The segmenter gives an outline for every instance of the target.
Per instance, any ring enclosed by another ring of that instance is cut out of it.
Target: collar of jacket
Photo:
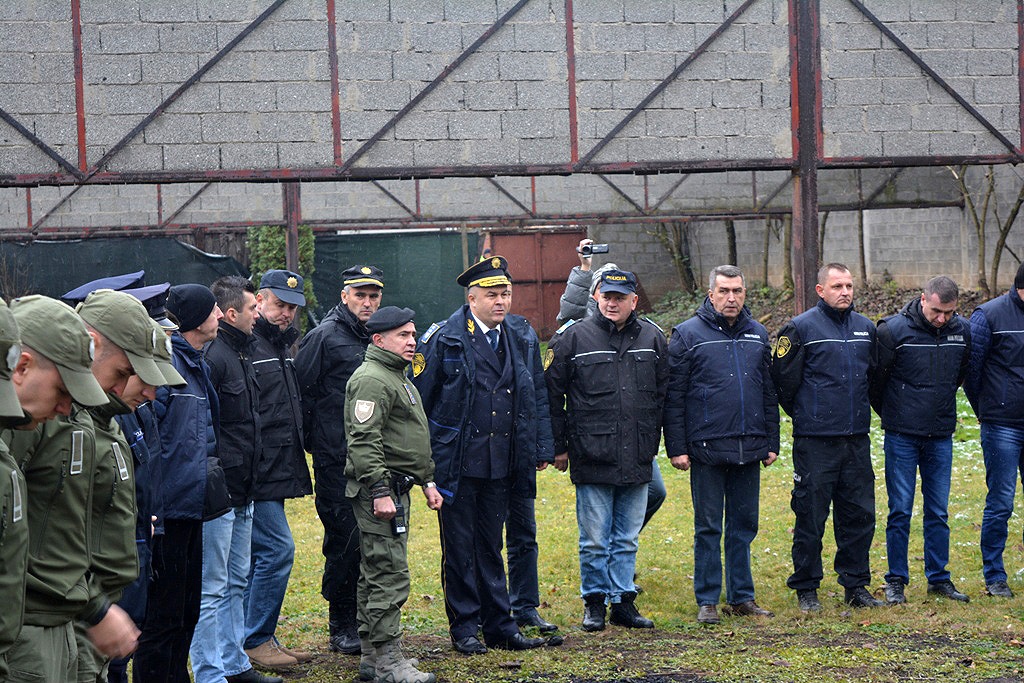
[[[618,330],[614,322],[606,318],[598,309],[593,316],[595,322],[608,332],[613,335]],[[635,311],[631,311],[630,315],[625,322],[621,330],[624,333],[631,328],[639,325],[639,320]]]
[[[735,336],[745,329],[752,319],[752,315],[746,305],[743,306],[739,315],[736,320],[735,324],[730,326],[728,322],[714,307],[708,296],[698,309],[696,315],[713,327],[722,331],[731,336]]]
[[[1007,293],[1007,295],[1014,303],[1018,308],[1024,311],[1024,301],[1022,301],[1020,296],[1017,290],[1012,286]]]
[[[365,360],[375,362],[388,368],[394,370],[399,374],[403,374],[409,362],[402,357],[394,353],[381,348],[371,343],[367,348]]]
[[[850,307],[844,311],[841,311],[832,307],[825,303],[820,297],[817,303],[817,307],[831,319],[840,324],[844,324],[849,320],[850,314],[855,310],[853,302]]]
[[[281,331],[279,327],[272,324],[263,318],[258,318],[253,332],[268,341],[274,346],[280,349],[288,348],[296,341],[299,335],[299,331],[294,326],[289,326],[285,331]]]
[[[119,397],[111,392],[106,392],[110,402],[107,404],[90,408],[92,415],[101,419],[108,420],[118,415],[123,415],[131,413],[132,409]]]
[[[220,339],[236,352],[248,351],[251,345],[254,340],[252,336],[241,331],[226,322],[222,319],[219,324],[217,339]]]
[[[343,303],[338,303],[325,317],[324,322],[331,320],[337,324],[342,325],[350,329],[355,335],[368,344],[370,343],[370,335],[363,324]]]
[[[189,365],[196,368],[200,367],[203,357],[203,349],[195,349],[178,331],[174,331],[171,337],[172,345],[173,350],[180,354],[183,360]]]

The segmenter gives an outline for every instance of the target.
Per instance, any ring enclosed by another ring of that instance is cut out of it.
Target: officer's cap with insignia
[[[20,358],[21,350],[21,342],[19,329],[12,313],[4,300],[0,298],[0,416],[7,417],[23,417],[23,412],[11,379],[14,370]]]
[[[363,265],[355,265],[342,272],[343,287],[354,287],[375,286],[384,288],[383,271],[375,266]]]
[[[69,305],[74,306],[84,301],[90,293],[99,289],[110,289],[119,291],[123,290],[144,287],[145,270],[137,272],[97,279],[77,287],[62,295],[60,299]]]
[[[637,281],[635,276],[632,272],[619,270],[608,270],[601,274],[600,287],[601,293],[610,292],[614,292],[624,294],[635,294]]]
[[[120,290],[140,300],[151,318],[161,325],[164,330],[168,332],[179,329],[178,325],[169,319],[167,315],[166,304],[170,288],[170,283],[163,283],[158,285]]]
[[[415,313],[412,309],[393,306],[387,306],[379,309],[368,319],[365,325],[366,329],[372,334],[381,333],[395,329],[413,321],[415,317]]]
[[[147,312],[139,300],[127,293],[110,290],[99,290],[90,294],[76,310],[81,318],[113,344],[123,350],[139,378],[148,385],[161,386],[165,383],[164,376],[154,361],[154,348],[158,339]]]
[[[153,328],[154,333],[152,337],[154,351],[153,356],[154,362],[164,378],[166,384],[173,387],[180,387],[185,386],[187,382],[174,367],[171,360],[172,356],[172,343],[163,326],[156,319],[151,319],[150,323]]]
[[[485,288],[511,285],[512,283],[508,270],[508,262],[503,256],[493,256],[482,260],[465,270],[456,280],[459,285],[466,288],[476,286]]]
[[[109,404],[109,398],[96,380],[91,370],[94,351],[93,342],[82,319],[67,304],[38,294],[14,299],[10,307],[21,334],[22,343],[55,364],[66,388],[76,402],[85,406],[99,406]]]
[[[304,282],[302,277],[296,273],[286,270],[268,270],[260,280],[259,290],[268,289],[276,295],[281,301],[298,306],[305,306],[306,302],[303,292]]]

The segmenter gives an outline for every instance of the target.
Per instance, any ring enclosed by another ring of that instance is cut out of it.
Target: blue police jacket
[[[876,361],[876,328],[869,319],[853,310],[838,311],[820,300],[815,307],[791,319],[780,331],[773,355],[772,374],[780,406],[793,418],[793,436],[825,437],[867,435],[870,427],[869,383]]]
[[[216,393],[210,381],[208,369],[200,351],[193,348],[178,332],[171,336],[173,353],[172,364],[187,382],[185,387],[162,387],[157,390],[153,408],[158,421],[162,448],[162,487],[165,517],[169,519],[203,520],[209,459],[216,461],[216,439],[214,427],[219,418],[219,406]],[[219,477],[224,478],[218,462],[215,468]]]
[[[1014,288],[1007,293],[980,306],[971,314],[970,325],[972,343],[968,373],[964,385],[965,392],[980,421],[1015,428],[1024,428],[1024,304]]]
[[[421,395],[431,434],[432,457],[435,463],[435,480],[439,491],[450,502],[456,495],[467,447],[472,436],[470,422],[476,391],[476,358],[470,347],[467,321],[472,319],[468,305],[464,305],[445,321],[432,325],[420,338],[412,367],[413,380]],[[513,481],[513,494],[536,497],[536,467],[538,462],[553,462],[554,454],[547,394],[537,335],[524,317],[509,314],[505,318],[501,328],[507,340],[514,374],[514,412],[510,470]]]
[[[115,416],[133,455],[136,503],[137,503],[136,540],[149,542],[151,538],[151,524],[154,528],[154,535],[163,534],[163,521],[164,517],[162,483],[162,464],[160,440],[158,429],[151,405],[147,402],[139,406],[134,412]],[[157,518],[155,522],[151,521],[153,516]]]
[[[750,463],[768,458],[768,452],[779,453],[779,424],[778,403],[770,374],[771,350],[767,331],[744,307],[734,325],[730,326],[714,308],[710,300],[706,298],[695,315],[674,328],[668,346],[670,375],[664,413],[665,448],[669,456],[688,454],[694,461],[709,465]]]
[[[951,436],[956,426],[956,393],[966,374],[969,359],[970,335],[968,324],[956,315],[941,328],[934,327],[924,316],[919,297],[904,305],[900,313],[884,318],[877,325],[878,362],[871,384],[871,403],[880,416],[883,429],[906,435],[934,438]]]

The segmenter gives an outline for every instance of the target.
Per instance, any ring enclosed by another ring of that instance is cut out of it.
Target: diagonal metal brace
[[[529,208],[513,195],[503,186],[492,178],[488,177],[484,179],[491,184],[495,188],[504,196],[511,201],[527,215],[531,217],[536,217],[536,213]]]
[[[30,130],[23,125],[4,109],[0,108],[0,119],[16,130],[20,134],[67,172],[80,179],[85,178],[84,174],[57,152],[43,141]]]

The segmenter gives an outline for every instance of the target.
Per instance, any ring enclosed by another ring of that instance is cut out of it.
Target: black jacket
[[[965,393],[981,422],[1020,429],[1024,428],[1024,304],[1015,288],[1011,288],[1007,293],[989,301],[975,309],[970,318],[970,326],[972,342],[968,374],[964,384]]]
[[[766,459],[769,452],[779,453],[779,423],[778,404],[770,374],[770,347],[767,330],[744,307],[734,325],[730,326],[714,308],[710,300],[706,299],[695,315],[674,328],[668,345],[670,376],[664,412],[665,447],[669,456],[687,454],[696,462],[709,465],[744,464]]]
[[[276,326],[261,318],[254,327],[253,365],[260,390],[259,407],[263,453],[257,464],[256,483],[253,493],[254,500],[279,500],[304,496],[312,493],[312,485],[306,461],[302,435],[302,410],[299,386],[289,349],[298,337],[298,330],[292,327],[283,332]]]
[[[257,464],[262,454],[259,408],[259,391],[252,362],[253,338],[221,320],[216,338],[207,347],[205,358],[210,368],[211,382],[217,392],[220,409],[217,437],[218,453],[224,472],[231,505],[235,507],[246,505],[253,500]]]
[[[871,403],[880,416],[883,429],[902,434],[932,438],[950,436],[956,428],[956,391],[966,376],[970,354],[970,334],[968,324],[956,315],[941,328],[935,328],[924,316],[919,297],[903,307],[899,313],[880,320],[877,327],[878,363],[871,384]]]
[[[790,320],[780,331],[773,356],[772,375],[780,405],[793,419],[793,436],[831,437],[869,434],[871,412],[867,387],[876,362],[876,328],[869,319],[853,310],[839,311],[819,300],[816,306]]]
[[[344,475],[347,453],[344,409],[346,385],[351,375],[362,363],[370,337],[364,326],[344,304],[339,304],[326,315],[319,326],[308,332],[302,341],[294,362],[301,392],[305,446],[311,451],[316,478],[316,496],[343,502],[346,481]]]
[[[569,453],[571,479],[574,484],[636,485],[650,482],[652,474],[651,464],[660,446],[662,413],[668,380],[668,357],[665,337],[657,326],[632,314],[621,331],[599,312],[581,321],[564,325],[550,342],[545,373],[549,396],[555,454]]]

